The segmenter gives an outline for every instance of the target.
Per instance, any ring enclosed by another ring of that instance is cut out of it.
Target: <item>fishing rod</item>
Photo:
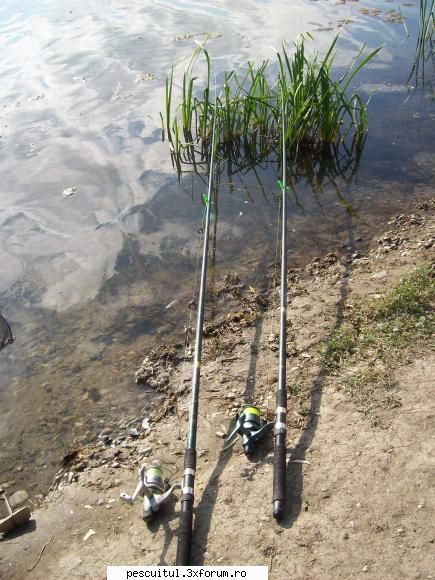
[[[182,488],[180,517],[176,561],[176,566],[184,566],[189,565],[190,561],[193,520],[194,490],[196,463],[196,441],[199,401],[200,373],[202,349],[203,327],[206,286],[209,236],[214,165],[216,121],[216,108],[213,119],[212,143],[208,187],[205,216],[203,254],[199,292],[196,332],[193,368],[191,401],[187,439],[184,458],[184,466]]]
[[[282,192],[282,220],[281,259],[280,317],[280,332],[278,385],[276,397],[276,411],[274,433],[273,494],[273,517],[278,520],[283,519],[285,508],[286,478],[286,426],[287,404],[286,379],[286,346],[287,276],[287,232],[286,171],[286,139],[284,93],[283,91],[282,96],[282,180],[280,184]]]

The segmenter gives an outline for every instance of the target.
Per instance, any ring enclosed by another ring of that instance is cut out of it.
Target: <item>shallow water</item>
[[[11,324],[17,342],[0,352],[0,437],[0,481],[43,491],[72,440],[88,441],[116,418],[147,416],[153,397],[134,385],[134,372],[147,350],[163,340],[179,339],[188,315],[202,216],[199,194],[204,190],[203,180],[186,176],[180,184],[172,168],[167,143],[161,143],[159,112],[164,106],[164,78],[172,63],[190,55],[204,32],[214,33],[208,43],[217,76],[250,60],[260,61],[273,56],[273,47],[305,30],[314,33],[320,53],[328,46],[344,18],[351,20],[342,31],[336,61],[337,69],[350,63],[364,41],[370,49],[385,43],[378,57],[358,78],[353,86],[369,98],[369,132],[364,152],[355,174],[336,175],[316,191],[302,178],[290,203],[290,262],[299,266],[311,257],[363,233],[363,243],[384,217],[434,186],[433,136],[435,113],[430,90],[406,88],[415,48],[418,12],[417,3],[300,1],[285,4],[275,1],[150,2],[82,1],[56,3],[48,0],[3,0],[0,6],[0,171],[3,179],[0,188],[0,311]],[[223,174],[219,195],[216,253],[216,281],[230,271],[238,271],[248,283],[264,285],[268,266],[275,256],[277,166],[271,162],[234,179],[232,188]],[[384,22],[388,12],[399,6],[407,24]],[[382,11],[379,15],[363,14],[360,9],[377,7]]]

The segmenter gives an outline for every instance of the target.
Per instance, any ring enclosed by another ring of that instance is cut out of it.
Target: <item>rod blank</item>
[[[280,302],[280,331],[279,364],[278,386],[276,398],[276,410],[274,434],[274,459],[273,482],[273,517],[279,521],[284,517],[285,509],[286,485],[286,426],[287,404],[286,377],[286,353],[287,287],[287,230],[286,175],[286,139],[284,98],[283,94],[282,101],[282,225],[281,250],[281,279]]]
[[[188,432],[184,460],[184,466],[181,501],[181,508],[179,528],[176,561],[176,566],[186,566],[190,564],[193,521],[194,489],[196,465],[196,441],[199,403],[200,373],[202,350],[203,328],[205,302],[209,236],[213,179],[213,173],[215,146],[216,112],[213,121],[211,157],[208,187],[208,195],[205,218],[203,252],[198,304],[198,308],[192,380],[192,390]]]

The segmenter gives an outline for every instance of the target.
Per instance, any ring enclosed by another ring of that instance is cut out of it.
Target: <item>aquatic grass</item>
[[[408,79],[408,84],[413,77],[416,88],[420,83],[423,88],[428,84],[432,85],[434,80],[435,66],[434,67],[435,53],[435,0],[420,0],[419,17],[419,27],[414,61]],[[427,66],[431,66],[431,70],[427,71]]]
[[[171,125],[172,95],[173,79],[173,75],[174,69],[172,67],[170,72],[166,78],[165,89],[165,111],[166,125],[168,138],[170,141],[172,136],[170,131]],[[162,124],[162,134],[164,137],[165,130],[162,113],[160,113]]]
[[[334,39],[324,57],[320,58],[318,54],[308,55],[305,48],[305,41],[311,37],[307,35],[300,37],[293,45],[292,54],[284,43],[274,62],[266,61],[259,65],[250,62],[236,71],[224,72],[221,91],[211,100],[211,58],[204,45],[198,46],[184,70],[181,86],[181,102],[173,113],[173,91],[174,69],[167,75],[165,96],[165,115],[161,115],[162,122],[166,118],[166,127],[162,127],[163,137],[166,131],[177,170],[182,163],[193,164],[204,159],[211,133],[212,119],[216,115],[218,130],[219,151],[239,164],[241,151],[250,158],[264,158],[275,148],[280,132],[282,99],[286,110],[286,138],[289,149],[296,151],[313,147],[320,143],[341,144],[353,133],[353,146],[359,147],[363,143],[368,124],[365,104],[359,94],[348,94],[349,85],[361,69],[379,52],[380,47],[366,55],[364,46],[359,51],[353,63],[337,81],[332,77],[332,70],[338,36]],[[206,65],[205,85],[202,91],[196,87],[195,65],[200,57],[204,57]],[[181,110],[180,118],[175,114]]]

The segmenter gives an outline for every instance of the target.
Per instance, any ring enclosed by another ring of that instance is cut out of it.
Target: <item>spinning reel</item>
[[[237,434],[240,434],[242,438],[242,445],[246,456],[251,456],[253,445],[273,429],[274,423],[273,421],[267,422],[261,419],[260,411],[258,407],[250,405],[245,405],[237,419],[235,427],[228,437],[224,445],[224,450],[229,449],[237,441]]]
[[[131,496],[125,493],[120,494],[121,499],[131,504],[133,504],[139,494],[143,492],[143,519],[147,522],[153,521],[155,515],[163,504],[170,498],[175,490],[181,487],[178,483],[169,487],[167,480],[163,480],[163,470],[157,462],[151,465],[140,467],[138,471],[139,481],[134,492]]]

